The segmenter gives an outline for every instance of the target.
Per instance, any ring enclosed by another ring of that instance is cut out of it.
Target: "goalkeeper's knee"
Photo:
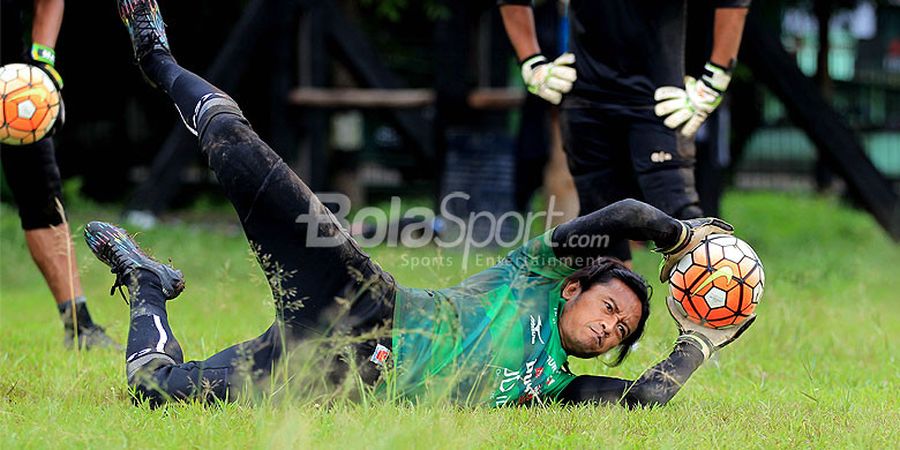
[[[196,124],[199,138],[202,143],[210,128],[210,124],[217,118],[224,116],[228,116],[241,126],[249,127],[249,123],[246,119],[237,103],[229,96],[225,94],[216,92],[208,94],[201,98],[195,107],[194,116],[194,123]]]

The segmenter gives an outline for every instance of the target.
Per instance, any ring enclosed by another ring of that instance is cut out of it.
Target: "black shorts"
[[[29,145],[21,146],[0,145],[0,158],[6,182],[9,186],[14,200],[17,205],[22,228],[28,230],[44,228],[61,224],[64,218],[57,204],[57,198],[61,202],[61,181],[60,172],[56,161],[53,140],[46,139]]]
[[[679,134],[665,126],[654,113],[652,107],[624,107],[602,104],[570,96],[563,103],[561,122],[563,140],[569,167],[575,181],[580,203],[580,215],[588,214],[621,199],[634,198],[642,200],[677,218],[697,217],[701,214],[694,178],[695,153],[692,140],[681,138]],[[612,244],[610,255],[625,260],[631,259],[626,242]]]
[[[19,146],[0,145],[0,163],[3,167],[4,179],[9,186],[14,200],[17,205],[22,228],[26,230],[36,229],[59,225],[62,221],[56,202],[57,197],[61,200],[61,181],[52,140],[45,139],[29,145]],[[30,26],[33,2],[18,0],[1,0],[0,10],[0,27],[3,31],[3,38],[0,42],[0,65],[25,61],[30,49]]]

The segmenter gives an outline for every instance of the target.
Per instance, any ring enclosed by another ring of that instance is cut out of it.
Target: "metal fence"
[[[900,7],[860,2],[855,9],[835,11],[830,22],[827,56],[829,81],[820,83],[831,103],[857,133],[874,165],[896,184],[900,181]],[[757,88],[756,97],[759,107],[759,126],[747,139],[736,167],[736,182],[738,187],[749,188],[761,187],[794,189],[827,188],[831,177],[816,164],[818,159],[815,146],[801,131],[792,124],[779,100],[764,88]],[[786,9],[781,17],[781,39],[786,49],[794,55],[801,70],[808,76],[816,76],[820,57],[818,22],[809,9]],[[734,104],[734,108],[746,106]]]

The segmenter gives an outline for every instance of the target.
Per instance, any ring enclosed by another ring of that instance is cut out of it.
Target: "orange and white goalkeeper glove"
[[[553,104],[559,104],[562,99],[562,95],[568,93],[572,88],[574,82],[577,78],[576,70],[571,66],[576,61],[573,53],[564,53],[552,62],[542,55],[535,55],[526,59],[521,65],[521,72],[528,91],[544,99]]]
[[[711,62],[707,62],[704,68],[704,73],[700,80],[695,79],[689,75],[684,78],[685,88],[670,86],[664,86],[657,89],[654,95],[656,116],[665,117],[664,124],[671,129],[681,128],[681,134],[685,136],[693,136],[707,118],[719,105],[731,79],[730,71]]]

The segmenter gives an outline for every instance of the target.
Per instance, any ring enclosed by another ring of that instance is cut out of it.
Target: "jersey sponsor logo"
[[[536,397],[538,397],[541,391],[541,385],[533,386],[532,383],[536,377],[540,377],[543,372],[543,367],[535,368],[537,360],[533,360],[526,363],[525,372],[522,378],[523,388],[523,393],[517,400],[518,404],[532,401]]]
[[[530,315],[531,342],[532,346],[538,341],[542,344],[546,344],[541,335],[542,324],[542,320],[540,315],[538,315],[536,320],[534,315]]]
[[[550,367],[551,371],[555,373],[559,370],[559,368],[555,360],[552,356],[548,354],[547,357],[547,362],[546,364]]]
[[[543,386],[539,385],[534,387],[529,386],[525,388],[525,392],[518,398],[517,403],[521,405],[522,404],[529,402],[537,398],[539,399],[539,396],[541,392],[542,387]]]
[[[539,378],[543,372],[543,367],[536,367],[537,359],[526,362],[524,368],[520,371],[503,368],[502,373],[502,379],[498,388],[500,395],[494,397],[495,406],[502,406],[512,399],[510,394],[516,395],[512,390],[521,381],[523,388],[523,393],[516,398],[519,404],[529,401],[539,396],[542,387],[540,383],[536,386],[531,385],[536,378]],[[497,374],[500,375],[499,369]]]
[[[731,283],[734,276],[733,269],[729,266],[723,266],[718,269],[714,272],[701,283],[692,293],[692,295],[695,295],[705,287],[713,282],[717,279],[723,277],[727,277],[726,287],[730,286]]]
[[[671,153],[659,150],[659,151],[651,153],[650,158],[651,162],[660,163],[670,161],[674,158]]]
[[[504,393],[510,391],[516,384],[520,377],[519,371],[503,368],[503,379],[502,379],[499,387],[499,391]]]

